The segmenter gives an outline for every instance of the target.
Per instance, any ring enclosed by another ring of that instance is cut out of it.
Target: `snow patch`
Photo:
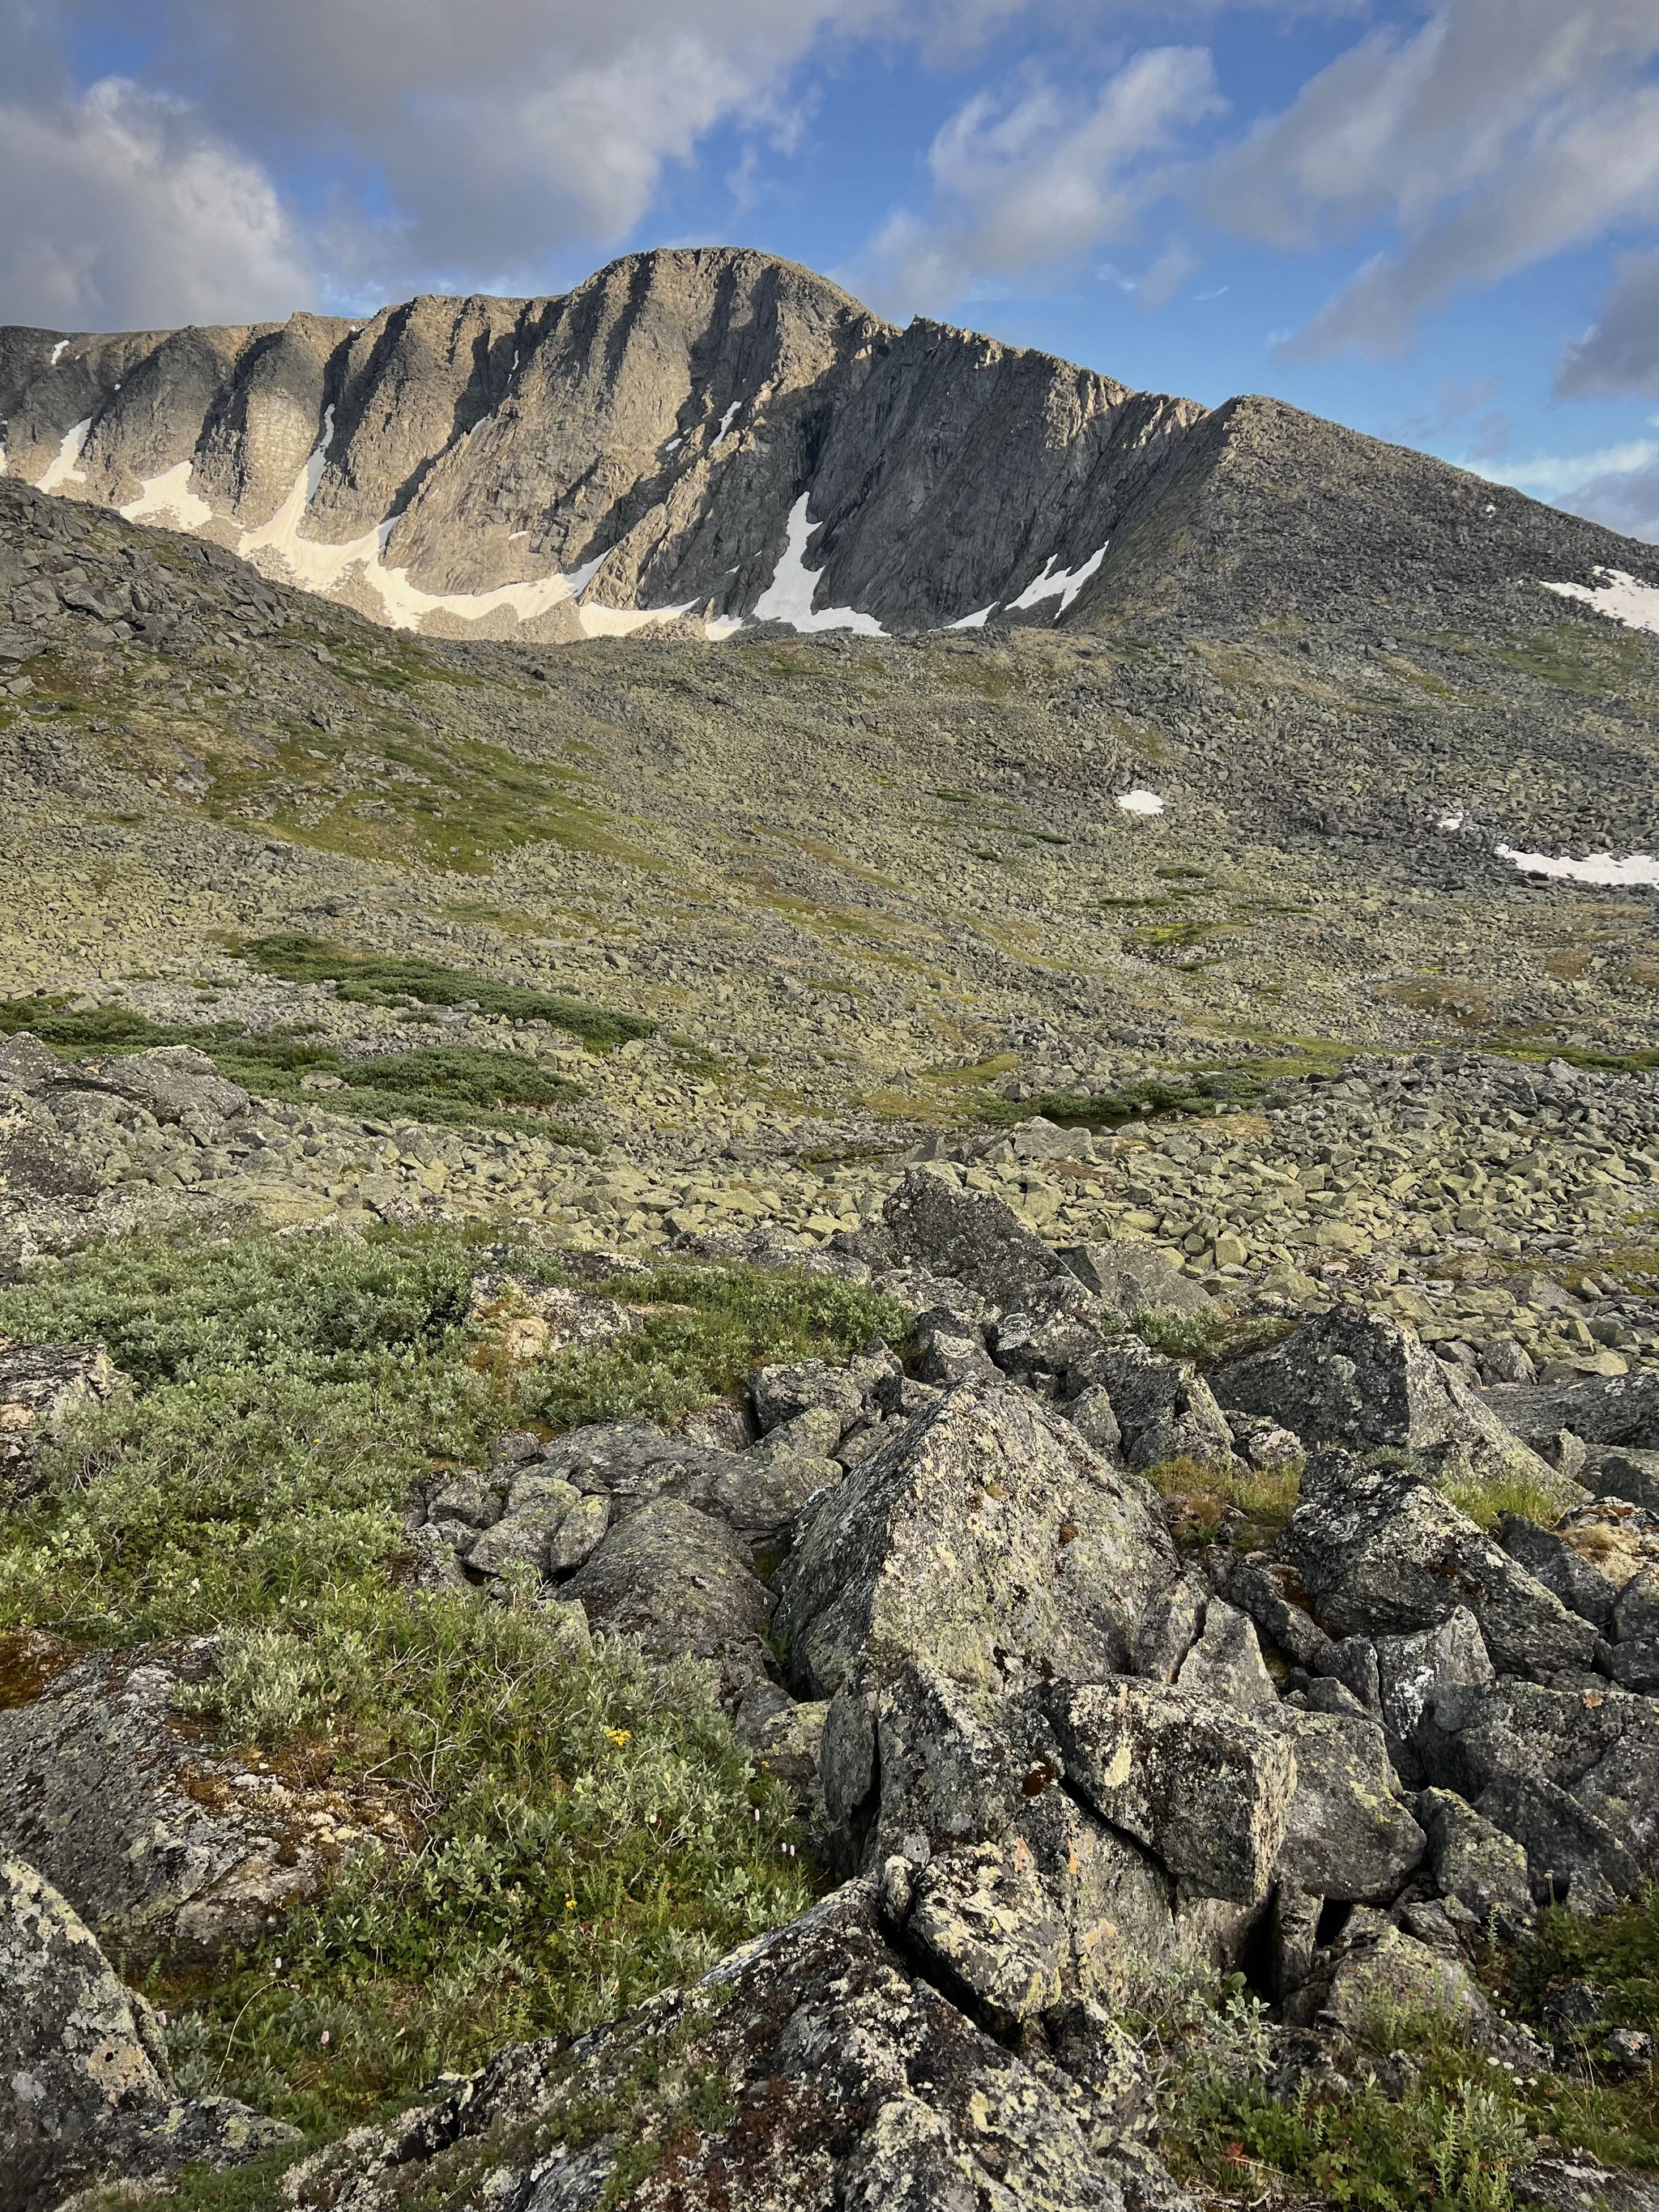
[[[1062,601],[1055,619],[1064,615],[1087,582],[1098,569],[1109,544],[1109,539],[1073,571],[1057,568],[1058,556],[1051,556],[1042,574],[1018,597],[1006,603],[1010,610],[1029,610],[1057,596]]]
[[[1163,814],[1166,810],[1166,802],[1163,797],[1147,790],[1138,788],[1118,797],[1116,802],[1120,810],[1134,816],[1151,817]]]
[[[848,608],[813,609],[812,601],[817,575],[805,568],[805,553],[813,528],[808,519],[808,494],[803,494],[793,507],[787,521],[786,546],[778,561],[771,583],[751,611],[755,621],[779,620],[802,632],[848,629],[866,635],[884,636],[881,625],[870,617]]]
[[[566,580],[573,597],[580,597],[607,558],[610,551],[616,549],[611,547],[567,574]]]
[[[76,465],[81,458],[92,427],[92,418],[88,417],[76,424],[64,435],[58,455],[35,485],[36,489],[49,493],[54,492],[68,482],[86,482],[85,475]]]
[[[1496,848],[1496,855],[1526,872],[1604,886],[1659,888],[1659,858],[1638,854],[1620,860],[1607,854],[1592,854],[1583,860],[1524,853],[1502,844]]]
[[[1559,596],[1578,600],[1627,627],[1659,633],[1659,587],[1640,581],[1626,572],[1600,567],[1592,572],[1597,581],[1590,586],[1570,583],[1545,582],[1542,588]]]
[[[1453,809],[1442,815],[1438,819],[1437,826],[1442,832],[1460,832],[1470,825],[1469,817],[1464,811]]]
[[[665,455],[673,453],[684,444],[684,438],[678,434],[668,440],[659,449]]]
[[[68,347],[70,342],[66,337],[56,343],[52,351],[48,367],[55,368]]]
[[[118,511],[127,520],[137,521],[167,516],[185,530],[202,527],[213,520],[213,507],[189,489],[193,464],[187,459],[155,477],[142,480],[141,496],[119,507]]]
[[[743,404],[741,400],[732,402],[727,407],[715,432],[714,442],[717,444],[726,437],[734,419],[740,410]]]
[[[956,630],[977,629],[984,627],[991,613],[995,611],[997,602],[958,619],[945,626],[948,629]]]

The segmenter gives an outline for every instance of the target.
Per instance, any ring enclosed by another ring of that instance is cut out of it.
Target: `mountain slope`
[[[891,633],[1006,619],[1096,624],[1127,614],[1249,619],[1321,617],[1344,599],[1388,620],[1437,611],[1485,627],[1551,581],[1590,586],[1600,567],[1659,582],[1655,552],[1447,466],[1257,398],[1214,410],[1128,388],[1049,356],[920,319],[901,331],[812,272],[754,252],[701,247],[627,256],[561,299],[419,298],[361,324],[299,314],[284,325],[96,337],[0,331],[0,410],[8,471],[40,488],[188,529],[248,558],[271,577],[327,594],[378,621],[439,635],[554,642],[691,617],[718,636],[754,620]]]

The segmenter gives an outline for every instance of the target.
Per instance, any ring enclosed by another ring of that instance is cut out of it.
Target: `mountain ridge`
[[[299,313],[285,323],[93,337],[0,330],[0,456],[34,487],[191,531],[377,621],[433,635],[551,643],[690,619],[716,637],[758,621],[892,633],[1022,620],[1082,623],[1198,608],[1230,617],[1316,612],[1333,591],[1419,616],[1443,600],[1480,620],[1485,601],[1558,580],[1590,589],[1603,568],[1659,584],[1659,556],[1650,549],[1419,454],[1250,394],[1216,407],[1131,388],[1094,370],[924,318],[900,330],[809,269],[744,248],[659,248],[617,260],[567,295],[532,300],[421,295],[360,322]]]

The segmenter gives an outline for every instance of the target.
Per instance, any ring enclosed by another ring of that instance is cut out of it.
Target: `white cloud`
[[[928,154],[933,204],[925,216],[905,210],[890,219],[854,277],[892,309],[935,311],[990,287],[1039,282],[1071,270],[1101,245],[1131,230],[1147,192],[1149,157],[1166,156],[1182,131],[1220,109],[1211,57],[1200,48],[1162,46],[1133,56],[1091,99],[1079,100],[1036,76],[1027,76],[1010,95],[975,94],[941,129]],[[1160,264],[1154,289],[1179,281],[1189,265],[1175,248]]]
[[[1411,345],[1419,313],[1466,287],[1488,285],[1629,220],[1659,220],[1659,86],[1640,75],[1659,53],[1659,0],[1443,0],[1415,34],[1376,30],[1309,82],[1291,107],[1212,164],[1194,187],[1212,217],[1231,231],[1280,248],[1309,248],[1389,226],[1397,242],[1376,254],[1284,349],[1297,358],[1319,358],[1347,348],[1395,355]]]
[[[307,301],[313,288],[294,228],[264,172],[203,127],[181,104],[112,77],[72,103],[47,95],[32,106],[0,105],[0,204],[15,212],[0,231],[0,301],[8,320],[61,329],[163,327],[191,321],[258,319],[286,315]]]
[[[1503,463],[1480,468],[1477,472],[1492,481],[1501,483],[1547,500],[1558,500],[1593,481],[1642,471],[1659,457],[1659,441],[1637,440],[1585,454],[1571,456],[1541,456],[1523,463]]]

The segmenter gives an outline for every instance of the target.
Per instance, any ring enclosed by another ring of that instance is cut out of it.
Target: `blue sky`
[[[831,274],[899,321],[921,311],[1070,356],[1135,385],[1215,400],[1255,389],[1470,465],[1659,539],[1659,0],[0,0],[0,319],[71,330],[274,318],[301,307],[356,313],[419,289],[562,289],[614,253],[655,242],[735,241],[779,252]]]

